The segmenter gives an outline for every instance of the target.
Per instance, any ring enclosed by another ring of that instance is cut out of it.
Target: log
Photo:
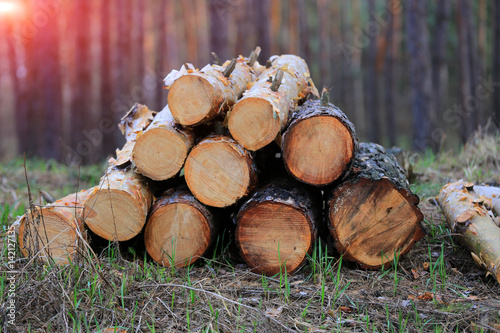
[[[359,263],[364,268],[377,268],[390,266],[396,256],[403,255],[409,251],[413,244],[424,236],[424,230],[421,225],[423,215],[417,206],[419,198],[411,192],[404,171],[398,164],[394,156],[387,154],[381,146],[373,143],[361,143],[353,163],[349,174],[341,185],[327,192],[327,198],[326,213],[328,226],[336,248],[341,253],[345,259]]]
[[[489,205],[496,216],[495,220],[497,225],[499,224],[500,208],[500,187],[488,186],[483,186],[475,185],[474,188],[474,192],[475,192],[479,195],[484,197],[490,201],[486,203]]]
[[[273,182],[257,191],[250,199],[243,204],[237,215],[237,225],[235,233],[236,242],[239,248],[242,257],[252,271],[270,276],[281,272],[290,274],[297,270],[305,261],[307,254],[311,253],[317,235],[318,223],[321,215],[319,206],[321,199],[318,193],[312,192],[293,180],[282,179]]]
[[[286,168],[290,174],[298,180],[311,185],[322,186],[330,184],[347,173],[354,157],[357,146],[357,139],[353,125],[341,110],[327,101],[325,96],[324,101],[312,100],[306,102],[293,115],[287,129],[283,134],[281,147]]]
[[[438,200],[450,228],[453,232],[461,235],[461,239],[466,248],[470,251],[473,258],[476,263],[490,274],[500,283],[500,229],[495,223],[492,215],[484,204],[484,199],[475,190],[476,186],[471,183],[466,183],[462,181],[458,181],[444,186],[438,196]]]
[[[271,66],[265,70],[259,75],[258,79],[236,104],[228,116],[228,127],[231,134],[243,147],[251,151],[255,151],[265,146],[274,140],[287,123],[289,110],[293,109],[309,92],[317,92],[312,82],[306,62],[298,56],[291,55],[273,56]],[[281,82],[275,78],[283,74]]]
[[[194,142],[195,136],[192,130],[183,128],[176,124],[167,104],[164,109],[155,116],[154,120],[143,133],[138,136],[132,152],[132,159],[139,173],[153,180],[159,181],[166,180],[172,177],[180,171],[191,148]]]
[[[207,208],[194,198],[192,194],[185,190],[179,190],[160,197],[153,206],[150,212],[144,233],[146,249],[152,259],[163,266],[169,267],[173,265],[177,267],[184,267],[190,265],[202,257],[209,248],[212,243],[215,236],[215,226],[213,217]]]
[[[99,186],[92,191],[89,196],[84,205],[85,209],[82,218],[85,223],[94,233],[103,238],[112,241],[123,241],[128,240],[139,234],[145,224],[147,215],[153,200],[153,196],[148,188],[144,177],[133,172],[130,167],[123,169],[112,166],[110,166],[100,181]]]
[[[82,213],[82,204],[94,189],[88,189],[67,196],[43,207],[35,207],[35,209],[24,214],[19,220],[18,238],[19,244],[22,254],[26,257],[36,255],[43,260],[49,262],[53,261],[57,264],[65,264],[75,261],[75,257],[81,247],[81,242],[83,239],[83,228],[79,218]]]
[[[226,61],[222,66],[216,65],[207,65],[200,70],[196,70],[190,63],[187,69],[184,64],[180,71],[174,71],[167,76],[165,80],[166,86],[170,88],[168,96],[168,103],[173,116],[176,122],[185,126],[194,126],[211,120],[225,113],[241,96],[243,92],[247,89],[247,85],[256,79],[254,68],[259,64],[248,65],[249,59],[239,56],[234,64],[234,69],[232,69],[232,61]]]
[[[187,158],[184,169],[185,177],[188,187],[195,197],[201,202],[206,205],[220,208],[229,206],[235,203],[240,199],[249,194],[256,184],[257,180],[255,167],[250,153],[243,148],[234,140],[228,136],[220,135],[211,135],[200,142],[192,149]]]

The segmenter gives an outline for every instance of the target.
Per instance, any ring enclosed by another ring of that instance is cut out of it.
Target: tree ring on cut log
[[[330,231],[334,238],[337,249],[349,260],[359,262],[365,268],[377,268],[391,263],[395,257],[406,253],[411,247],[415,241],[416,234],[421,235],[419,231],[422,214],[415,205],[415,198],[404,189],[398,189],[386,178],[374,181],[362,178],[355,182],[347,182],[333,191],[333,198],[329,202],[329,225]]]
[[[264,99],[249,97],[239,101],[231,111],[228,122],[228,127],[233,138],[245,148],[252,151],[255,151],[265,146],[274,140],[280,131],[280,122],[279,117],[275,116],[272,105]]]
[[[125,241],[130,239],[137,235],[142,229],[146,221],[146,213],[135,197],[124,191],[116,189],[100,189],[91,194],[85,203],[85,212],[84,221],[89,228],[97,235],[108,240]]]
[[[344,172],[353,157],[354,149],[354,145],[351,134],[344,124],[335,117],[327,116],[315,116],[299,122],[287,130],[283,145],[283,158],[288,171],[297,179],[308,184],[315,185],[326,185],[331,183],[340,177]]]
[[[179,78],[173,83],[168,96],[168,104],[171,112],[175,120],[182,125],[187,126],[198,124],[209,115],[212,110],[218,103],[215,89],[210,82],[204,78],[196,75],[184,75]]]
[[[169,267],[173,264],[178,267],[184,267],[193,263],[203,255],[209,246],[211,241],[211,227],[205,215],[192,205],[177,202],[163,206],[154,210],[152,214],[149,218],[145,230],[145,245],[148,252],[152,259],[164,266]]]
[[[236,241],[239,245],[241,255],[252,271],[272,275],[283,272],[291,273],[301,266],[312,247],[314,241],[313,222],[309,220],[302,210],[282,202],[265,201],[247,208],[238,218],[236,233]]]
[[[46,209],[41,209],[37,208],[33,215],[36,219],[40,213],[40,220],[37,228],[31,220],[31,214],[27,213],[20,222],[19,231],[19,246],[23,255],[26,257],[30,254],[33,255],[33,250],[40,250],[38,256],[44,259],[53,258],[56,264],[67,264],[69,260],[73,260],[78,247],[77,242],[77,234],[76,229],[78,228],[77,219],[71,218],[69,222],[62,214]],[[33,247],[38,241],[38,249]],[[76,208],[68,206],[68,210]],[[25,229],[27,224],[29,229]]]
[[[184,164],[189,148],[179,135],[171,131],[160,128],[152,128],[141,135],[135,144],[133,152],[133,158],[139,172],[143,175],[156,181],[168,179],[177,174]]]
[[[185,179],[190,190],[199,201],[207,205],[215,207],[225,207],[234,203],[239,199],[246,195],[252,185],[252,167],[250,159],[236,142],[227,140],[219,141],[209,139],[201,142],[192,149],[186,160],[185,167]]]

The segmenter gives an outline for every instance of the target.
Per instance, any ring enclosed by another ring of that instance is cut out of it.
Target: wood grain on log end
[[[187,184],[189,188],[196,198],[204,204],[215,207],[224,207],[232,205],[238,200],[249,193],[256,181],[256,175],[253,163],[250,154],[246,151],[234,140],[226,136],[215,135],[203,140],[192,149],[186,160],[185,167],[185,176]]]
[[[168,267],[174,265],[178,267],[185,267],[197,261],[206,251],[209,247],[215,234],[213,218],[209,211],[190,194],[181,192],[178,192],[171,195],[161,198],[154,204],[149,216],[144,235],[146,248],[151,258],[161,265]]]
[[[280,131],[280,120],[274,114],[272,105],[264,99],[256,98],[246,98],[237,103],[232,110],[229,116],[228,127],[232,136],[245,148],[251,151],[255,151],[265,146],[274,140]]]

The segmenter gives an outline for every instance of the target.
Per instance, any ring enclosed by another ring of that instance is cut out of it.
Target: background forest
[[[342,109],[354,123],[361,139],[421,150],[427,147],[438,149],[458,147],[477,128],[500,118],[500,2],[489,0],[449,0],[431,1],[357,0],[351,1],[309,0],[25,0],[9,1],[1,0],[0,8],[0,158],[7,161],[25,152],[29,155],[56,159],[69,164],[98,162],[123,144],[116,123],[135,102],[144,103],[154,110],[161,110],[166,103],[168,91],[164,89],[162,79],[172,70],[189,61],[199,69],[212,60],[211,50],[224,60],[240,54],[248,55],[257,44],[262,47],[259,61],[263,64],[270,55],[288,53],[300,55],[309,65],[313,79],[318,87],[328,86],[334,103]]]

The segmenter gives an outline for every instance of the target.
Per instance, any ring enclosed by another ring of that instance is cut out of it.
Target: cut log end
[[[265,146],[273,141],[280,131],[280,121],[273,113],[273,107],[268,101],[258,98],[246,98],[237,103],[231,112],[228,121],[228,125],[231,135],[245,148],[251,151],[255,151]]]
[[[169,179],[179,172],[183,165],[189,151],[190,146],[180,136],[173,132],[159,128],[155,128],[143,133],[138,139],[134,147],[133,154],[133,159],[139,172],[143,175],[151,179],[159,181]]]
[[[315,116],[300,122],[288,130],[283,143],[283,155],[286,167],[293,176],[299,180],[308,184],[319,186],[328,184],[334,181],[342,175],[349,166],[354,153],[354,144],[351,134],[345,126],[336,118],[327,116]]]
[[[198,200],[209,206],[218,207],[225,207],[233,204],[238,200],[247,194],[252,185],[253,172],[251,162],[248,156],[244,154],[243,149],[233,140],[211,140],[209,139],[202,142],[193,148],[185,162],[185,176],[188,187]]]
[[[85,203],[85,212],[84,221],[89,228],[96,234],[105,239],[113,241],[125,241],[130,239],[137,235],[142,229],[145,223],[146,213],[143,208],[135,198],[125,191],[114,189],[105,189],[103,188],[92,193]]]
[[[186,203],[181,203],[177,202],[166,205],[154,210],[148,221],[145,231],[145,246],[151,258],[160,264],[167,267],[174,265],[178,267],[184,267],[193,263],[197,260],[204,254],[211,242],[211,229],[210,224],[206,216],[200,210],[193,206]]]
[[[333,192],[333,199],[329,203],[329,228],[336,241],[336,246],[346,259],[360,263],[363,268],[377,268],[391,264],[395,257],[406,253],[414,243],[423,237],[424,233],[420,225],[424,215],[413,205],[414,198],[403,189],[397,189],[388,179],[382,179],[375,181],[360,178],[359,182],[343,184]]]
[[[173,83],[168,96],[168,104],[175,121],[185,126],[190,126],[195,125],[203,121],[206,117],[210,116],[210,113],[214,107],[218,105],[216,93],[212,85],[205,79],[199,76],[193,75],[184,75],[179,78]]]
[[[38,251],[38,257],[47,262],[50,258],[57,264],[65,264],[73,260],[78,248],[77,239],[77,231],[78,225],[73,217],[69,222],[67,218],[60,214],[46,209],[37,209],[37,213],[34,214],[35,218],[40,213],[40,220],[37,226],[32,222],[30,213],[26,215],[20,220],[19,233],[19,244],[22,254],[26,257],[30,255],[35,255],[34,251]],[[75,209],[68,206],[68,210]]]
[[[312,225],[302,211],[286,204],[277,202],[266,202],[246,209],[239,218],[236,233],[236,240],[239,245],[241,254],[245,261],[254,272],[262,273],[270,276],[282,272],[291,273],[301,266],[312,247],[314,241]]]

